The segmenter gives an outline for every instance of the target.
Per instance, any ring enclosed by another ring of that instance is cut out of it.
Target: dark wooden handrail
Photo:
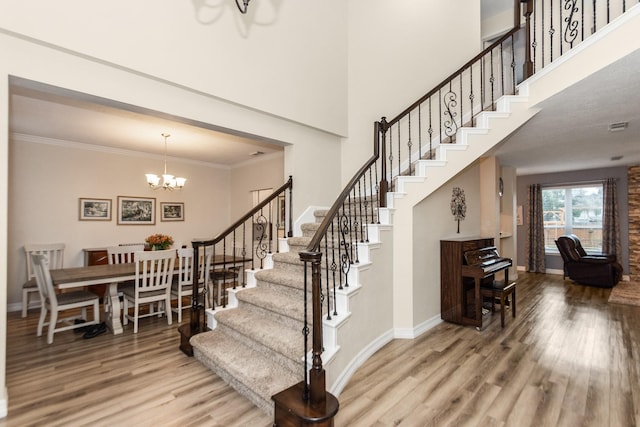
[[[378,130],[380,123],[375,121],[374,144],[374,154],[356,173],[345,187],[329,210],[322,222],[306,249],[307,252],[317,252],[320,246],[320,242],[326,233],[331,223],[337,214],[342,204],[347,198],[353,188],[361,178],[376,162],[379,158],[379,154],[380,150],[379,145],[379,134]]]
[[[268,205],[279,196],[284,193],[287,189],[292,190],[293,186],[292,176],[290,176],[287,182],[276,190],[263,201],[257,205],[235,222],[226,229],[213,238],[208,240],[195,240],[191,242],[195,246],[208,246],[217,244],[232,233],[236,229],[246,221],[257,213],[263,208]],[[289,224],[288,237],[292,237],[292,216],[291,203],[289,203]]]
[[[427,100],[447,85],[471,66],[480,60],[497,47],[499,46],[510,37],[520,30],[519,26],[512,29],[461,67],[444,80],[438,85],[416,101],[394,118],[387,122],[387,128],[398,122],[421,104]]]

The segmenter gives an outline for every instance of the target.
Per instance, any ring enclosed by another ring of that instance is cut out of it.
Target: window
[[[601,252],[602,246],[603,184],[589,184],[587,185],[576,185],[559,187],[548,187],[542,189],[545,242],[545,253],[558,253],[555,241],[558,237],[564,234],[576,234],[587,252]]]

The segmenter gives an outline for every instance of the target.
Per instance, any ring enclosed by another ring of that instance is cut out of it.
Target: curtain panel
[[[528,187],[528,197],[527,212],[526,216],[527,224],[526,249],[527,271],[532,272],[545,273],[545,242],[543,216],[542,185],[538,184],[533,184]]]
[[[603,201],[602,252],[608,254],[614,254],[619,256],[621,252],[620,233],[618,214],[617,192],[616,181],[614,178],[609,178],[604,182]]]

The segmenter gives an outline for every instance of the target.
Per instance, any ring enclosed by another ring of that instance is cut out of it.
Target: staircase
[[[394,338],[414,338],[440,322],[439,315],[416,320],[411,316],[412,324],[405,326],[397,318],[413,306],[416,292],[414,241],[414,211],[416,206],[537,114],[541,102],[581,79],[638,48],[637,30],[640,26],[640,9],[636,7],[615,26],[593,36],[557,62],[547,67],[519,86],[517,95],[504,96],[495,101],[495,110],[482,112],[476,118],[474,127],[460,127],[455,134],[455,144],[436,144],[432,149],[437,153],[434,159],[412,161],[414,176],[399,175],[408,165],[399,166],[387,195],[386,206],[378,211],[378,224],[367,224],[369,241],[358,245],[358,262],[352,265],[348,274],[349,287],[335,291],[336,314],[323,321],[323,364],[327,374],[327,389],[338,395],[357,368],[372,354]],[[230,305],[225,309],[217,309],[208,322],[213,331],[198,334],[191,339],[195,357],[266,412],[273,413],[272,395],[304,379],[302,362],[304,353],[303,326],[303,265],[297,253],[306,248],[325,212],[316,211],[316,223],[301,225],[302,236],[289,238],[280,253],[272,254],[272,268],[249,272],[247,289],[229,290]],[[438,273],[433,271],[427,296],[437,298],[439,290]],[[431,238],[437,240],[441,231],[437,230]]]
[[[303,324],[304,314],[303,299],[304,291],[303,274],[304,266],[297,252],[305,249],[323,216],[326,211],[316,211],[317,224],[302,224],[303,236],[288,239],[283,252],[272,254],[268,269],[248,271],[247,288],[229,289],[229,304],[226,308],[213,310],[210,326],[213,330],[194,336],[191,340],[195,357],[267,413],[273,414],[272,395],[299,382],[304,375],[303,359],[304,355]],[[310,287],[307,293],[307,300],[311,298]]]

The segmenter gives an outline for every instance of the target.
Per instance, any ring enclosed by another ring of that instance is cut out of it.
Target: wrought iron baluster
[[[331,269],[334,285],[336,281],[336,274],[338,267],[336,260],[335,251],[336,251],[335,236],[334,221],[332,221],[330,227],[332,255]],[[338,259],[340,259],[340,246],[338,243]],[[343,289],[342,280],[339,283],[339,289],[341,290]]]
[[[585,13],[584,0],[581,0],[581,41],[584,41],[584,33],[585,35],[584,29],[585,17]]]
[[[432,97],[429,97],[428,102],[429,100],[429,126],[428,130],[429,138],[429,159],[433,159],[433,147],[432,143],[433,139],[433,134],[432,113]]]
[[[325,248],[324,249],[325,257],[324,255],[325,261],[325,272],[326,284],[327,306],[327,315],[326,319],[331,320],[331,314],[330,299],[329,297],[330,293],[329,274],[328,245],[327,238],[326,234],[323,238]],[[334,298],[334,308],[335,306],[335,296]],[[306,300],[306,294],[305,297]]]
[[[358,224],[355,210],[355,206],[353,206],[352,195],[354,189],[348,194],[348,211],[349,225],[350,231],[349,233],[351,260],[357,260],[354,262],[358,263],[358,253],[357,249],[358,243]],[[354,213],[352,216],[351,212],[352,206],[354,209]]]
[[[393,144],[392,140],[393,138],[393,133],[391,128],[389,128],[388,137],[389,135],[389,173],[388,171],[389,178],[389,182],[393,187]]]
[[[501,88],[501,92],[500,96],[505,94],[504,75],[504,58],[503,43],[501,43],[499,47],[500,53],[500,78]]]
[[[470,66],[469,69],[470,73],[469,74],[469,86],[470,90],[469,97],[470,104],[471,118],[471,126],[474,127],[476,123],[473,105],[474,97],[473,75],[473,66]]]
[[[457,130],[458,126],[456,122],[456,118],[457,114],[455,111],[455,107],[457,106],[457,97],[455,93],[452,89],[452,84],[450,80],[449,85],[449,89],[442,100],[443,102],[443,106],[445,110],[443,116],[445,117],[444,122],[444,132],[447,137],[449,137],[449,143],[455,143],[455,134]]]
[[[462,82],[463,70],[458,77],[459,85],[459,89],[460,109],[460,127],[464,126],[464,120],[463,107],[464,103],[463,90]]]
[[[493,68],[493,50],[492,48],[489,54],[491,67],[490,66],[491,71],[491,75],[489,78],[489,82],[491,85],[491,110],[494,110],[495,100],[495,82],[496,80]]]
[[[365,216],[364,220],[362,211],[363,203],[362,182],[362,178],[358,182],[358,200],[359,218],[361,223],[360,225],[361,229],[360,242],[365,242],[364,235],[366,227],[362,226],[366,224],[366,207],[365,210]],[[366,203],[366,195],[363,202]],[[366,185],[366,180],[365,183]]]
[[[400,119],[397,123],[398,141],[398,169],[397,176],[401,176],[402,174],[401,161],[401,144],[402,146],[401,137],[401,121]]]
[[[349,287],[348,282],[348,273],[350,269],[351,262],[350,253],[350,249],[348,246],[349,220],[345,210],[344,202],[341,209],[340,224],[340,232],[339,236],[340,242],[340,247],[342,251],[340,259],[341,267],[341,271],[344,276],[344,287]]]
[[[412,155],[411,148],[412,150],[411,129],[411,112],[409,112],[408,117],[408,140],[407,144],[408,150],[408,175],[411,176],[413,175],[412,170]]]
[[[597,26],[597,15],[596,0],[593,0],[592,7],[593,7],[592,20],[592,25],[591,34],[593,34],[596,32]]]
[[[422,142],[421,121],[421,105],[423,104],[419,104],[418,107],[418,160],[421,160],[423,156],[422,147]]]

